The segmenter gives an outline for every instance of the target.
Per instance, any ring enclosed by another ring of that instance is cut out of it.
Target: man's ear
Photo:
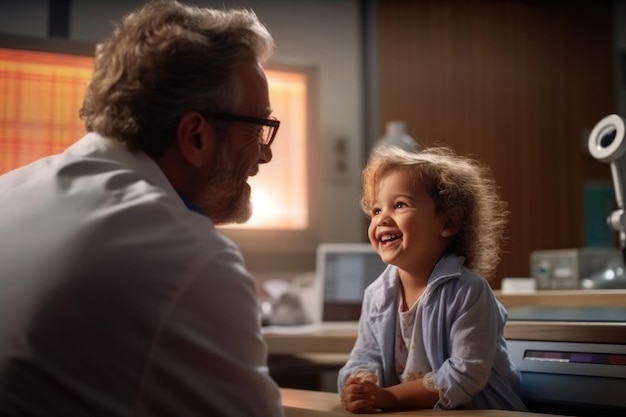
[[[213,162],[215,155],[215,143],[216,145],[215,131],[198,112],[192,111],[183,115],[179,120],[176,131],[176,142],[182,155],[189,164],[195,167],[202,167],[207,164]]]

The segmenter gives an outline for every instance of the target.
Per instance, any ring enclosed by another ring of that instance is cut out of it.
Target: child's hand
[[[345,410],[354,413],[373,413],[377,411],[375,407],[376,390],[382,389],[377,386],[377,376],[369,372],[359,371],[348,377],[344,384],[344,388],[341,395],[341,401]]]
[[[360,382],[369,381],[373,382],[374,384],[378,384],[378,379],[377,375],[369,371],[365,370],[359,370],[350,376],[357,378]]]

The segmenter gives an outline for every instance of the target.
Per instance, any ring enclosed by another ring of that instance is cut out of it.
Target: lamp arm
[[[624,186],[626,182],[626,126],[624,120],[619,116],[614,113],[605,117],[596,124],[590,134],[588,142],[588,148],[591,155],[599,161],[609,163],[612,177],[617,207],[607,218],[607,223],[609,227],[618,233],[620,246],[624,262],[626,265],[626,217],[624,212],[625,204],[624,197],[626,194]]]

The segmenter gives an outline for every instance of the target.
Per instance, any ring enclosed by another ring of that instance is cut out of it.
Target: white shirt
[[[431,369],[426,354],[423,340],[421,336],[423,333],[422,324],[423,306],[419,298],[408,311],[402,311],[402,293],[399,291],[398,302],[398,318],[396,322],[395,365],[399,380],[405,382],[423,378]]]
[[[278,389],[266,369],[267,349],[260,331],[255,285],[235,244],[215,229],[210,219],[187,209],[158,166],[143,153],[130,153],[122,145],[91,133],[62,153],[0,176],[0,415],[119,416],[284,416]]]

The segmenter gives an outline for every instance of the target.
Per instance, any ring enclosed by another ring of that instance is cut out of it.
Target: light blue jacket
[[[426,354],[441,395],[434,409],[472,408],[477,409],[506,409],[527,411],[517,392],[522,378],[508,357],[503,331],[507,315],[506,311],[496,298],[487,281],[475,272],[463,266],[464,258],[453,255],[444,255],[435,266],[421,300],[423,304],[423,337]],[[340,393],[347,377],[357,370],[365,369],[377,374],[381,386],[386,387],[400,383],[394,368],[394,345],[399,287],[397,267],[389,265],[377,280],[366,289],[359,324],[359,334],[348,361],[339,373],[338,383]]]

